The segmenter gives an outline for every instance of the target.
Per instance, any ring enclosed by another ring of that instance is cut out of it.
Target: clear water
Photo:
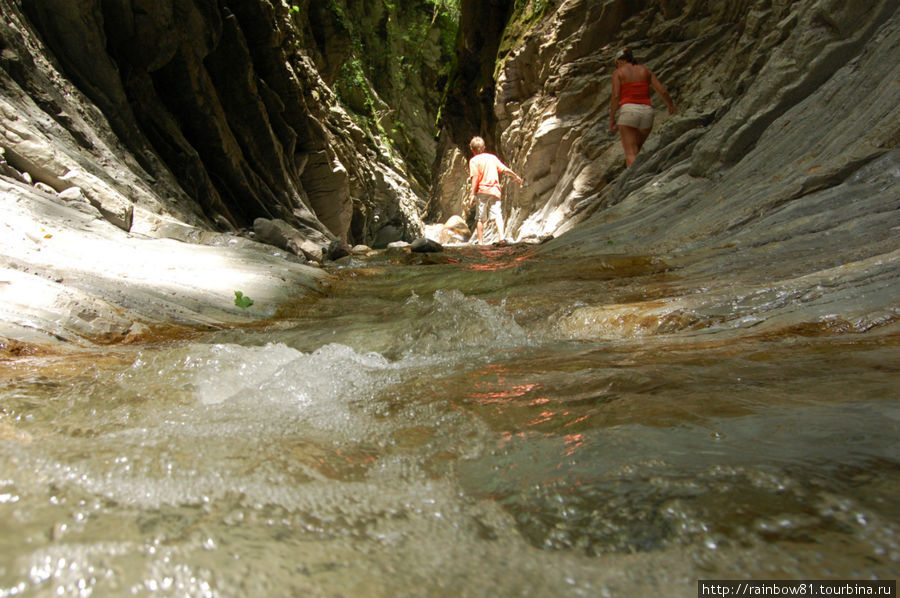
[[[62,356],[34,357],[0,365],[0,596],[695,596],[698,578],[896,578],[900,567],[900,411],[897,400],[898,338],[892,315],[867,325],[821,318],[815,307],[849,289],[804,290],[731,277],[720,291],[703,293],[677,266],[651,256],[542,258],[534,248],[460,249],[434,256],[385,256],[342,266],[326,297],[302,302],[263,330],[224,330],[175,341]]]

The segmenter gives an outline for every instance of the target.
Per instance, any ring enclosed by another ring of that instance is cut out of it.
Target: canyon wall
[[[527,180],[524,187],[507,184],[507,238],[524,239],[563,233],[593,214],[604,211],[636,192],[674,197],[688,184],[703,188],[746,160],[764,137],[777,145],[745,169],[756,175],[767,173],[781,181],[767,201],[729,206],[734,222],[767,210],[787,197],[835,184],[866,163],[896,148],[898,125],[896,95],[898,51],[891,31],[897,28],[897,4],[889,1],[845,2],[831,0],[623,1],[563,0],[559,2],[523,2],[499,35],[490,19],[478,20],[478,5],[463,3],[461,26],[478,30],[460,33],[463,39],[482,37],[498,48],[496,70],[479,88],[490,91],[489,113],[478,116],[480,132],[507,163]],[[627,45],[641,62],[650,67],[669,90],[680,112],[669,117],[659,96],[654,97],[657,113],[654,130],[633,168],[626,172],[620,139],[608,129],[611,80],[616,52]],[[464,177],[467,140],[477,127],[472,122],[474,92],[470,92],[469,116],[445,112],[445,133],[449,138],[438,192],[432,196],[431,211],[438,219],[461,209],[458,187],[448,183]],[[806,120],[801,128],[787,113],[805,102],[820,116]],[[832,99],[851,74],[856,87],[844,93],[848,103],[840,106]]]
[[[293,5],[263,1],[240,2],[109,0],[2,1],[2,84],[9,111],[23,115],[2,140],[10,165],[59,191],[96,177],[104,186],[85,192],[104,212],[128,211],[115,217],[118,225],[129,230],[135,223],[145,233],[156,225],[150,214],[165,213],[188,223],[230,232],[252,228],[256,219],[281,219],[324,246],[332,239],[371,244],[386,225],[407,240],[422,235],[422,181],[428,180],[436,142],[422,131],[432,127],[440,99],[442,54],[446,15],[430,12],[426,2],[404,2],[391,13],[382,3],[302,2]],[[16,129],[27,129],[25,137],[39,138],[80,165],[41,166],[45,153],[18,143]],[[394,55],[406,57],[401,71],[391,63]],[[411,30],[422,39],[403,39]]]
[[[142,338],[156,325],[215,326],[272,317],[287,304],[321,290],[325,272],[303,265],[325,260],[336,243],[381,245],[423,236],[424,193],[437,147],[433,132],[455,35],[455,16],[425,0],[385,3],[174,0],[39,0],[0,0],[0,233],[5,242],[0,257],[0,352],[58,340],[76,344]],[[253,309],[242,309],[233,301],[237,290],[256,300]]]

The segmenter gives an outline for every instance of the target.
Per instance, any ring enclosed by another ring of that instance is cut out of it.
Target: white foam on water
[[[229,401],[293,405],[298,408],[318,402],[340,403],[371,396],[372,392],[391,380],[398,367],[377,353],[359,353],[346,345],[328,344],[311,353],[305,353],[279,343],[261,346],[245,346],[234,344],[193,344],[169,353],[142,353],[129,370],[120,376],[121,385],[150,385],[156,394],[175,395],[208,406],[219,405]]]
[[[407,302],[407,306],[419,312],[403,335],[406,356],[448,355],[463,351],[504,349],[529,344],[528,334],[502,305],[493,305],[480,298],[468,296],[457,290],[436,290],[431,301],[424,300],[413,294]]]

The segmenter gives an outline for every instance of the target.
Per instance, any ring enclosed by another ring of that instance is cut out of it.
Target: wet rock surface
[[[0,229],[6,244],[0,263],[0,337],[35,345],[57,345],[59,340],[71,348],[134,340],[147,335],[148,326],[205,329],[252,323],[274,317],[278,310],[320,290],[328,275],[320,270],[298,263],[273,247],[234,236],[180,226],[181,236],[190,242],[134,234],[128,235],[94,211],[49,194],[38,196],[29,186],[0,179]],[[233,302],[236,290],[254,299],[253,307],[244,310]]]

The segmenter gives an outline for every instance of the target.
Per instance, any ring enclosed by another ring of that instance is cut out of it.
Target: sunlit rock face
[[[834,2],[649,3],[629,17],[622,3],[567,1],[507,56],[499,71],[495,103],[502,148],[529,183],[522,191],[510,186],[512,232],[520,238],[552,232],[558,237],[542,251],[575,256],[614,254],[661,256],[675,273],[669,297],[662,305],[590,306],[569,321],[574,336],[597,333],[592,322],[616,321],[636,310],[661,322],[668,317],[748,317],[743,326],[757,330],[863,331],[897,323],[898,235],[900,228],[900,105],[897,101],[900,77],[900,12],[893,2],[848,3]],[[669,88],[681,113],[668,117],[659,101],[656,126],[634,165],[626,170],[619,140],[607,131],[610,75],[615,49],[627,43]]]
[[[500,43],[500,60],[495,72],[492,113],[482,120],[497,123],[486,137],[497,140],[493,149],[528,181],[523,188],[508,184],[509,211],[507,235],[521,239],[565,232],[584,219],[618,220],[630,210],[641,214],[643,229],[628,232],[627,242],[656,247],[723,232],[767,216],[775,209],[847,181],[863,166],[894,150],[898,140],[896,2],[765,1],[703,2],[563,0],[532,21],[528,10],[513,16]],[[670,91],[681,114],[669,117],[661,100],[654,94],[657,116],[654,130],[634,166],[625,173],[624,155],[617,135],[608,131],[610,90],[615,53],[623,46],[631,46],[638,60],[651,68]],[[452,195],[444,193],[442,215],[455,209]],[[487,32],[487,25],[462,18],[462,24]],[[464,152],[466,137],[458,134],[452,141]],[[459,178],[448,160],[445,178]],[[456,121],[447,130],[462,129]]]

